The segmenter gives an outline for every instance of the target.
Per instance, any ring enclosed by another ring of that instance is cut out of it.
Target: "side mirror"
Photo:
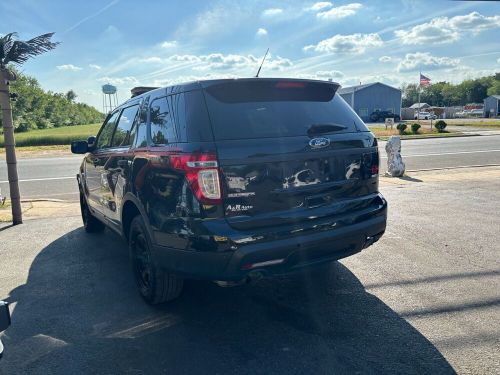
[[[85,154],[89,149],[88,142],[86,141],[75,141],[71,142],[71,152],[75,154]]]

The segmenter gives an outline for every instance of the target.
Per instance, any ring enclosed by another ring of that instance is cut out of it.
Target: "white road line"
[[[470,154],[479,153],[500,152],[500,149],[495,149],[491,150],[486,150],[466,151],[455,152],[435,153],[419,154],[407,155],[403,154],[402,156],[405,158],[410,157],[419,157],[434,156],[449,155]],[[380,156],[380,158],[388,159],[387,158],[386,156]]]
[[[45,178],[27,179],[23,179],[17,180],[20,182],[24,182],[43,181],[54,180],[58,180],[75,179],[76,181],[76,176],[70,176],[66,177],[53,177]],[[0,181],[0,183],[7,183],[10,181],[6,180],[4,181]]]

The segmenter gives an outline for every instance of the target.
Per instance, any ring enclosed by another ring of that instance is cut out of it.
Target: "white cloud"
[[[379,59],[380,62],[388,62],[392,61],[392,58],[389,56],[381,56]]]
[[[152,57],[143,58],[139,60],[139,62],[146,63],[151,63],[155,64],[162,63],[163,61],[163,59],[159,57],[156,56],[152,56]]]
[[[459,30],[468,30],[474,33],[478,33],[484,30],[500,27],[500,15],[490,16],[485,16],[475,11],[467,15],[460,16],[456,16],[449,19],[451,26]]]
[[[500,63],[500,58],[498,58],[497,61],[497,63]]]
[[[171,61],[182,62],[201,62],[201,58],[195,55],[177,55],[177,54],[167,58]]]
[[[367,48],[380,46],[384,43],[377,33],[365,34],[355,33],[357,34],[343,35],[338,34],[330,38],[321,41],[315,45],[304,46],[304,51],[313,50],[317,52],[336,53],[342,53],[359,54],[364,52]]]
[[[324,20],[336,20],[344,18],[350,16],[355,15],[357,11],[363,6],[359,3],[352,3],[344,5],[337,7],[332,7],[331,9],[317,13],[317,18]]]
[[[396,30],[395,35],[401,40],[403,44],[413,45],[418,44],[436,44],[449,43],[459,39],[459,31],[445,27],[445,22],[442,21],[447,18],[436,18],[427,23],[422,24],[415,26],[409,30]]]
[[[89,66],[91,69],[100,70],[101,70],[101,66],[100,66],[96,64],[89,64]]]
[[[246,7],[235,2],[231,2],[231,6],[227,6],[226,2],[215,2],[215,5],[211,6],[205,11],[199,12],[193,12],[193,16],[190,16],[183,19],[178,28],[174,31],[174,35],[190,41],[191,45],[197,40],[205,44],[212,38],[216,38],[219,42],[221,37],[233,34],[235,29],[239,28],[248,18],[248,11]]]
[[[433,56],[428,52],[422,53],[418,52],[416,53],[412,53],[406,54],[404,59],[399,63],[397,68],[398,72],[403,72],[416,71],[420,69],[425,70],[432,70],[444,68],[449,68],[456,67],[460,63],[459,59],[447,57],[439,57]]]
[[[250,55],[245,56],[243,55],[230,54],[226,55],[219,53],[215,53],[207,55],[174,55],[168,58],[170,61],[194,63],[198,64],[191,69],[198,71],[217,70],[231,70],[253,68],[260,62],[260,58]],[[264,65],[267,70],[282,70],[293,65],[290,60],[279,56],[276,57],[268,56]]]
[[[63,65],[59,65],[55,67],[59,70],[71,71],[75,71],[74,72],[82,70],[82,68],[71,64],[65,64]]]
[[[408,30],[396,30],[395,35],[401,39],[402,43],[411,45],[435,43],[436,44],[450,43],[459,40],[465,33],[469,32],[476,35],[485,30],[500,27],[500,15],[490,16],[484,16],[477,12],[473,12],[467,15],[457,16],[451,18],[445,17],[434,18],[430,22],[417,25]]]
[[[164,48],[169,48],[176,47],[177,45],[177,41],[173,40],[171,41],[165,41],[161,43],[161,47]]]
[[[104,83],[109,83],[115,85],[138,85],[139,83],[138,79],[137,78],[132,76],[118,77],[106,77],[108,76],[100,78],[96,81]]]
[[[334,5],[330,2],[315,2],[311,7],[307,8],[307,10],[314,11],[318,11],[323,9],[332,7]]]
[[[318,71],[315,73],[300,73],[292,74],[292,76],[296,78],[309,79],[326,80],[331,79],[335,81],[340,79],[344,77],[346,75],[340,71],[334,70],[330,70],[332,71]]]
[[[283,9],[279,8],[270,8],[263,11],[262,14],[263,17],[272,17],[277,16],[283,13]]]
[[[207,79],[220,79],[235,78],[239,77],[236,75],[216,73],[216,74],[209,73],[205,74],[197,75],[188,75],[176,76],[175,78],[171,78],[157,79],[147,84],[156,87],[162,87],[171,85],[176,84],[189,82]]]
[[[316,72],[316,74],[318,77],[329,78],[342,78],[346,75],[340,71],[334,70],[330,70],[332,71],[320,71]]]
[[[266,29],[264,28],[259,28],[256,33],[256,36],[263,37],[261,36],[266,36],[268,33]]]

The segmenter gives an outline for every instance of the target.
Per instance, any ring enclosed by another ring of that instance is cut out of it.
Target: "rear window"
[[[334,133],[340,133],[362,131],[368,131],[363,122],[345,101],[336,93],[337,85],[329,83],[301,81],[282,81],[236,81],[215,84],[206,88],[206,100],[216,140],[297,136],[307,135],[312,126],[333,125]]]

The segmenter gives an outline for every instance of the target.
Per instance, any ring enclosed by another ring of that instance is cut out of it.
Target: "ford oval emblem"
[[[322,148],[326,147],[330,145],[330,138],[320,137],[318,138],[314,138],[309,141],[309,144],[311,148],[315,149]]]

